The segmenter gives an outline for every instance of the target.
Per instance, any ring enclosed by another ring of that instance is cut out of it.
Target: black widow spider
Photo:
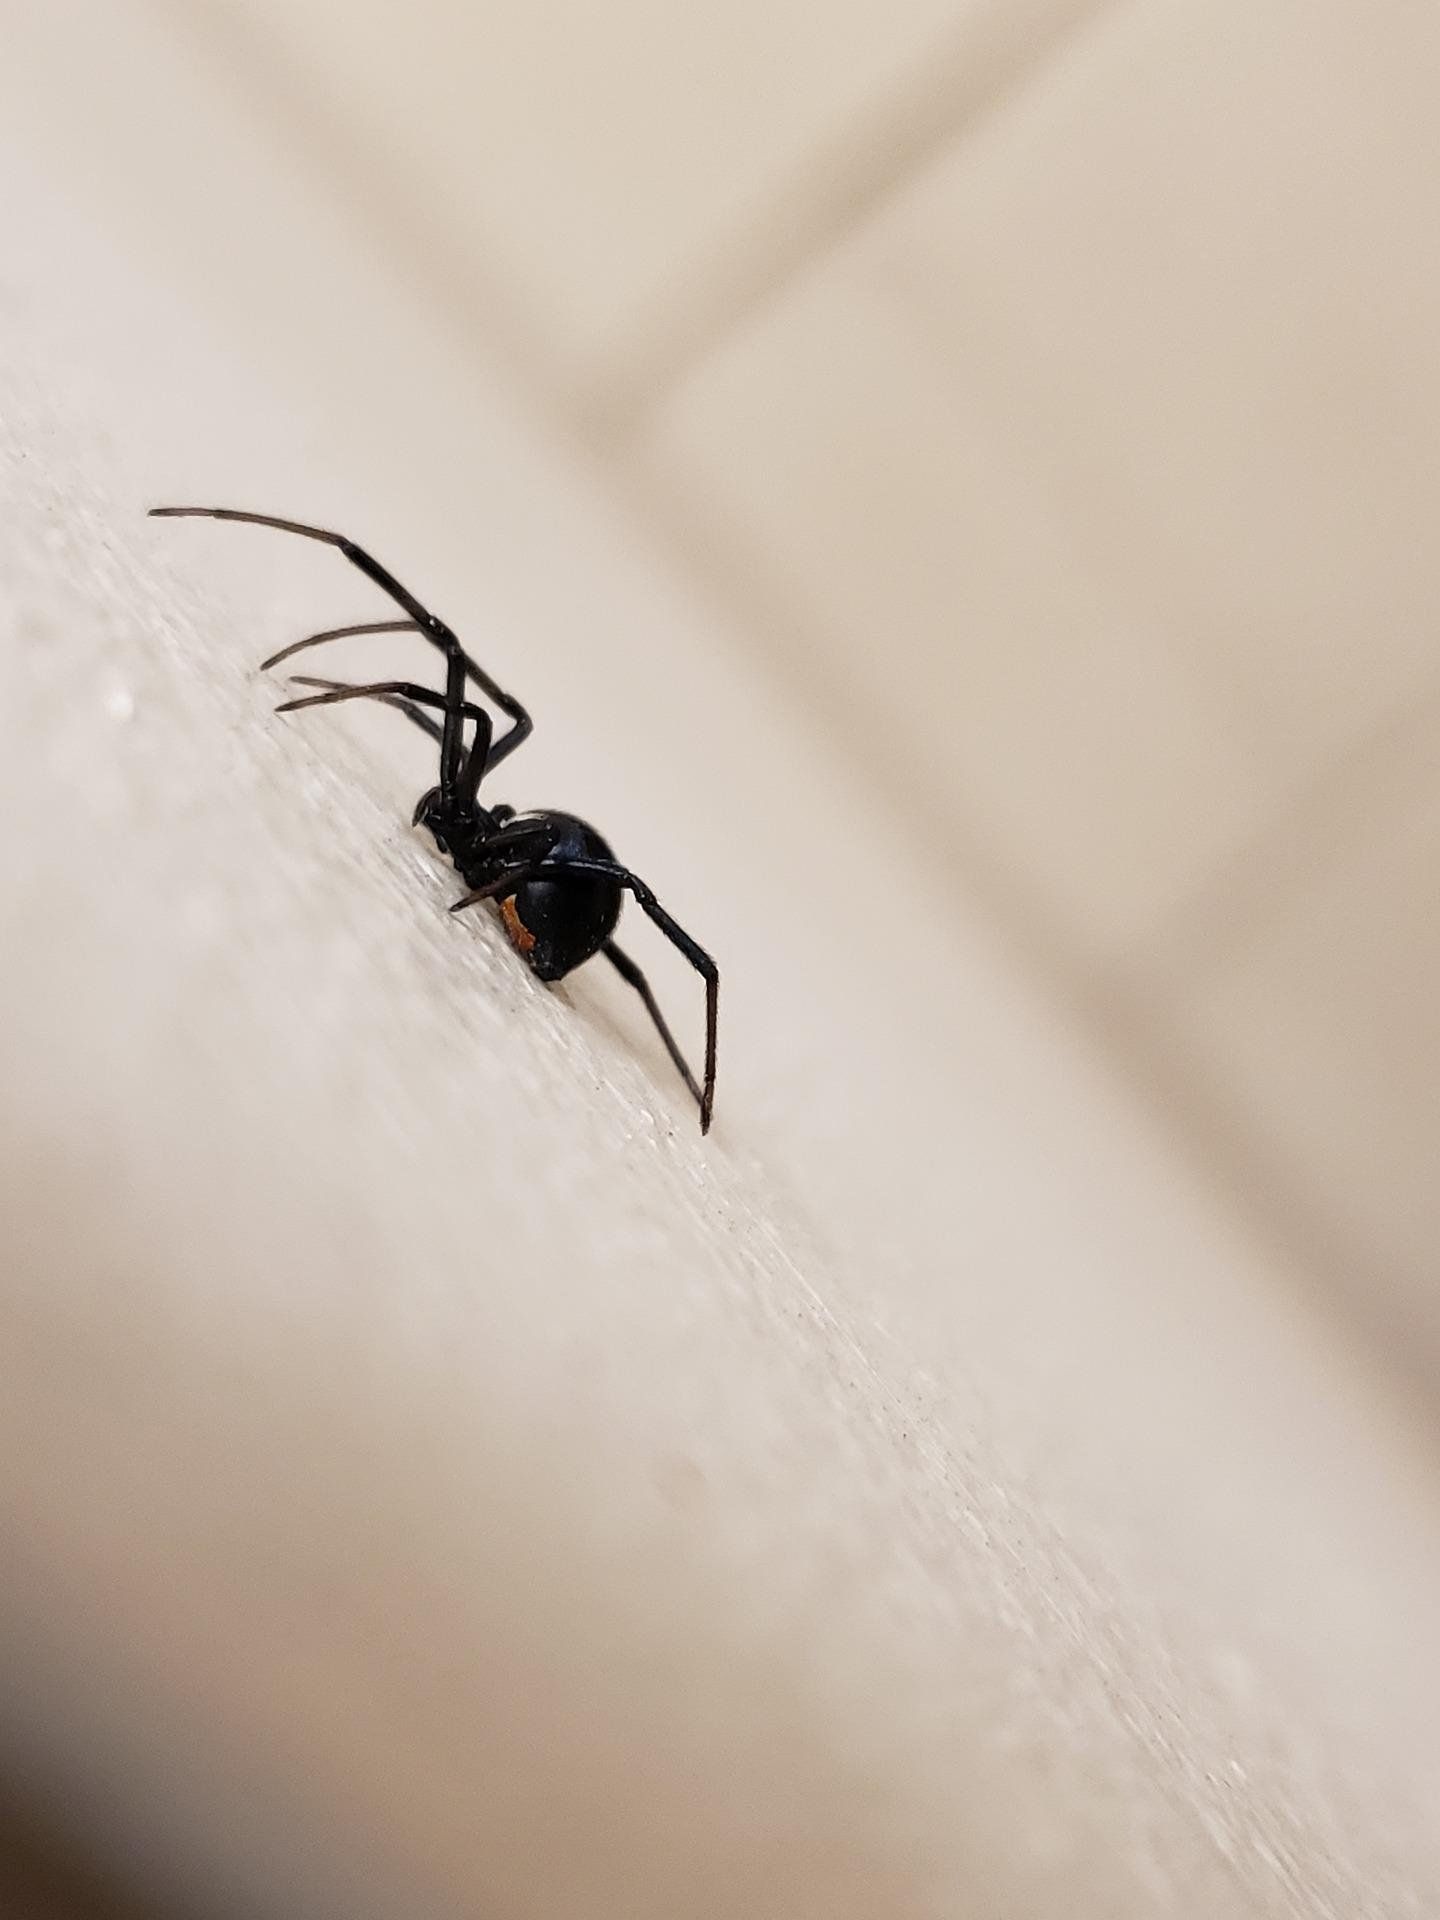
[[[710,1128],[715,1090],[719,978],[716,964],[664,909],[646,884],[616,860],[604,837],[574,815],[550,810],[517,814],[509,805],[483,806],[477,797],[483,778],[521,745],[533,728],[531,718],[462,648],[455,634],[360,546],[333,531],[257,513],[209,507],[156,507],[153,517],[206,517],[279,529],[334,546],[403,609],[408,618],[334,628],[296,641],[262,663],[265,670],[309,647],[360,634],[416,631],[444,653],[447,668],[445,694],[403,680],[354,685],[296,675],[296,683],[324,689],[320,693],[282,703],[280,712],[362,698],[376,699],[399,709],[440,746],[439,783],[421,796],[412,820],[426,827],[470,889],[450,910],[454,913],[488,899],[497,903],[508,937],[541,981],[556,981],[600,951],[642,999],[675,1066],[699,1105],[702,1133]],[[703,1085],[698,1086],[641,970],[611,939],[626,891],[706,981],[706,1049]],[[512,723],[497,741],[489,712],[465,698],[467,677]],[[437,709],[444,717],[439,725],[420,709]],[[467,747],[464,721],[474,723]]]

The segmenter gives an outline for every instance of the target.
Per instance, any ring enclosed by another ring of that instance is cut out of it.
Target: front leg
[[[442,736],[442,728],[407,699],[397,695],[375,694],[375,698],[403,713],[438,746]],[[334,691],[351,684],[306,675],[291,676],[292,683]]]

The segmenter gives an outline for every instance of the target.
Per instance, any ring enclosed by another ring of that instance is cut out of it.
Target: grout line
[[[1417,761],[1433,765],[1435,740],[1440,736],[1440,671],[1413,682],[1405,695],[1336,747],[1308,776],[1302,777],[1253,830],[1227,851],[1145,935],[1125,964],[1130,975],[1172,988],[1195,969],[1191,955],[1198,949],[1206,954],[1205,974],[1209,976],[1261,937],[1283,909],[1308,889],[1309,877],[1338,849],[1372,838],[1380,820],[1391,817],[1394,798],[1413,781]]]
[[[823,258],[951,144],[982,130],[1019,98],[1071,45],[1135,0],[972,0],[959,26],[867,110],[841,126],[727,234],[713,239],[705,259],[687,262],[668,298],[632,322],[627,342],[599,355],[591,371],[567,375],[544,349],[532,312],[455,234],[444,209],[435,213],[413,177],[395,163],[329,98],[319,96],[235,0],[145,0],[148,11],[176,38],[189,44],[226,88],[243,93],[247,106],[353,213],[360,212],[378,243],[418,285],[426,286],[456,329],[468,335],[479,318],[496,348],[546,414],[602,459],[638,432],[655,405],[800,274]]]
[[[1028,28],[1016,22],[1017,7],[1003,0],[975,11],[887,92],[820,146],[707,252],[648,317],[632,326],[629,338],[589,380],[590,396],[580,404],[579,428],[589,443],[605,453],[634,435],[657,405],[800,276],[841,245],[854,229],[900,192],[948,147],[979,132],[1016,100],[1070,45],[1126,3],[1122,0],[1039,0]]]

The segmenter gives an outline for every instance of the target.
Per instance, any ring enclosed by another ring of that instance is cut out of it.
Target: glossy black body
[[[573,815],[556,811],[532,812],[517,816],[504,807],[488,813],[492,831],[461,839],[453,849],[447,844],[451,832],[443,823],[435,836],[471,890],[485,890],[512,871],[513,857],[492,852],[493,826],[533,827],[537,845],[545,847],[543,872],[519,884],[512,896],[515,920],[534,943],[521,951],[539,979],[555,982],[602,950],[618,924],[624,895],[619,883],[610,876],[582,870],[579,861],[614,863],[613,850],[597,831]]]
[[[600,952],[640,996],[672,1060],[699,1104],[702,1132],[711,1124],[716,1072],[719,974],[714,961],[669,915],[646,884],[616,860],[606,839],[577,816],[557,811],[516,812],[506,805],[486,806],[480,799],[481,782],[532,732],[531,716],[464,651],[455,635],[366,552],[341,534],[266,515],[222,508],[167,507],[150,510],[156,517],[206,517],[276,528],[334,546],[405,611],[407,618],[329,629],[288,646],[262,664],[268,669],[306,648],[356,634],[417,631],[446,657],[444,693],[404,680],[357,685],[297,677],[321,692],[281,704],[280,712],[364,697],[395,706],[439,745],[439,781],[418,802],[413,819],[425,827],[463,878],[468,890],[452,912],[488,900],[497,904],[509,938],[540,980],[557,981]],[[627,893],[703,977],[706,987],[706,1048],[703,1081],[697,1084],[643,974],[612,938]],[[468,682],[510,722],[498,739],[490,711],[465,697]]]

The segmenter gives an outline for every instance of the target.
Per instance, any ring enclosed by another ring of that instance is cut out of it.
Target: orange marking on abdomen
[[[528,955],[535,946],[535,935],[524,925],[519,916],[514,896],[510,896],[501,901],[501,915],[508,934],[513,944],[522,955]]]

